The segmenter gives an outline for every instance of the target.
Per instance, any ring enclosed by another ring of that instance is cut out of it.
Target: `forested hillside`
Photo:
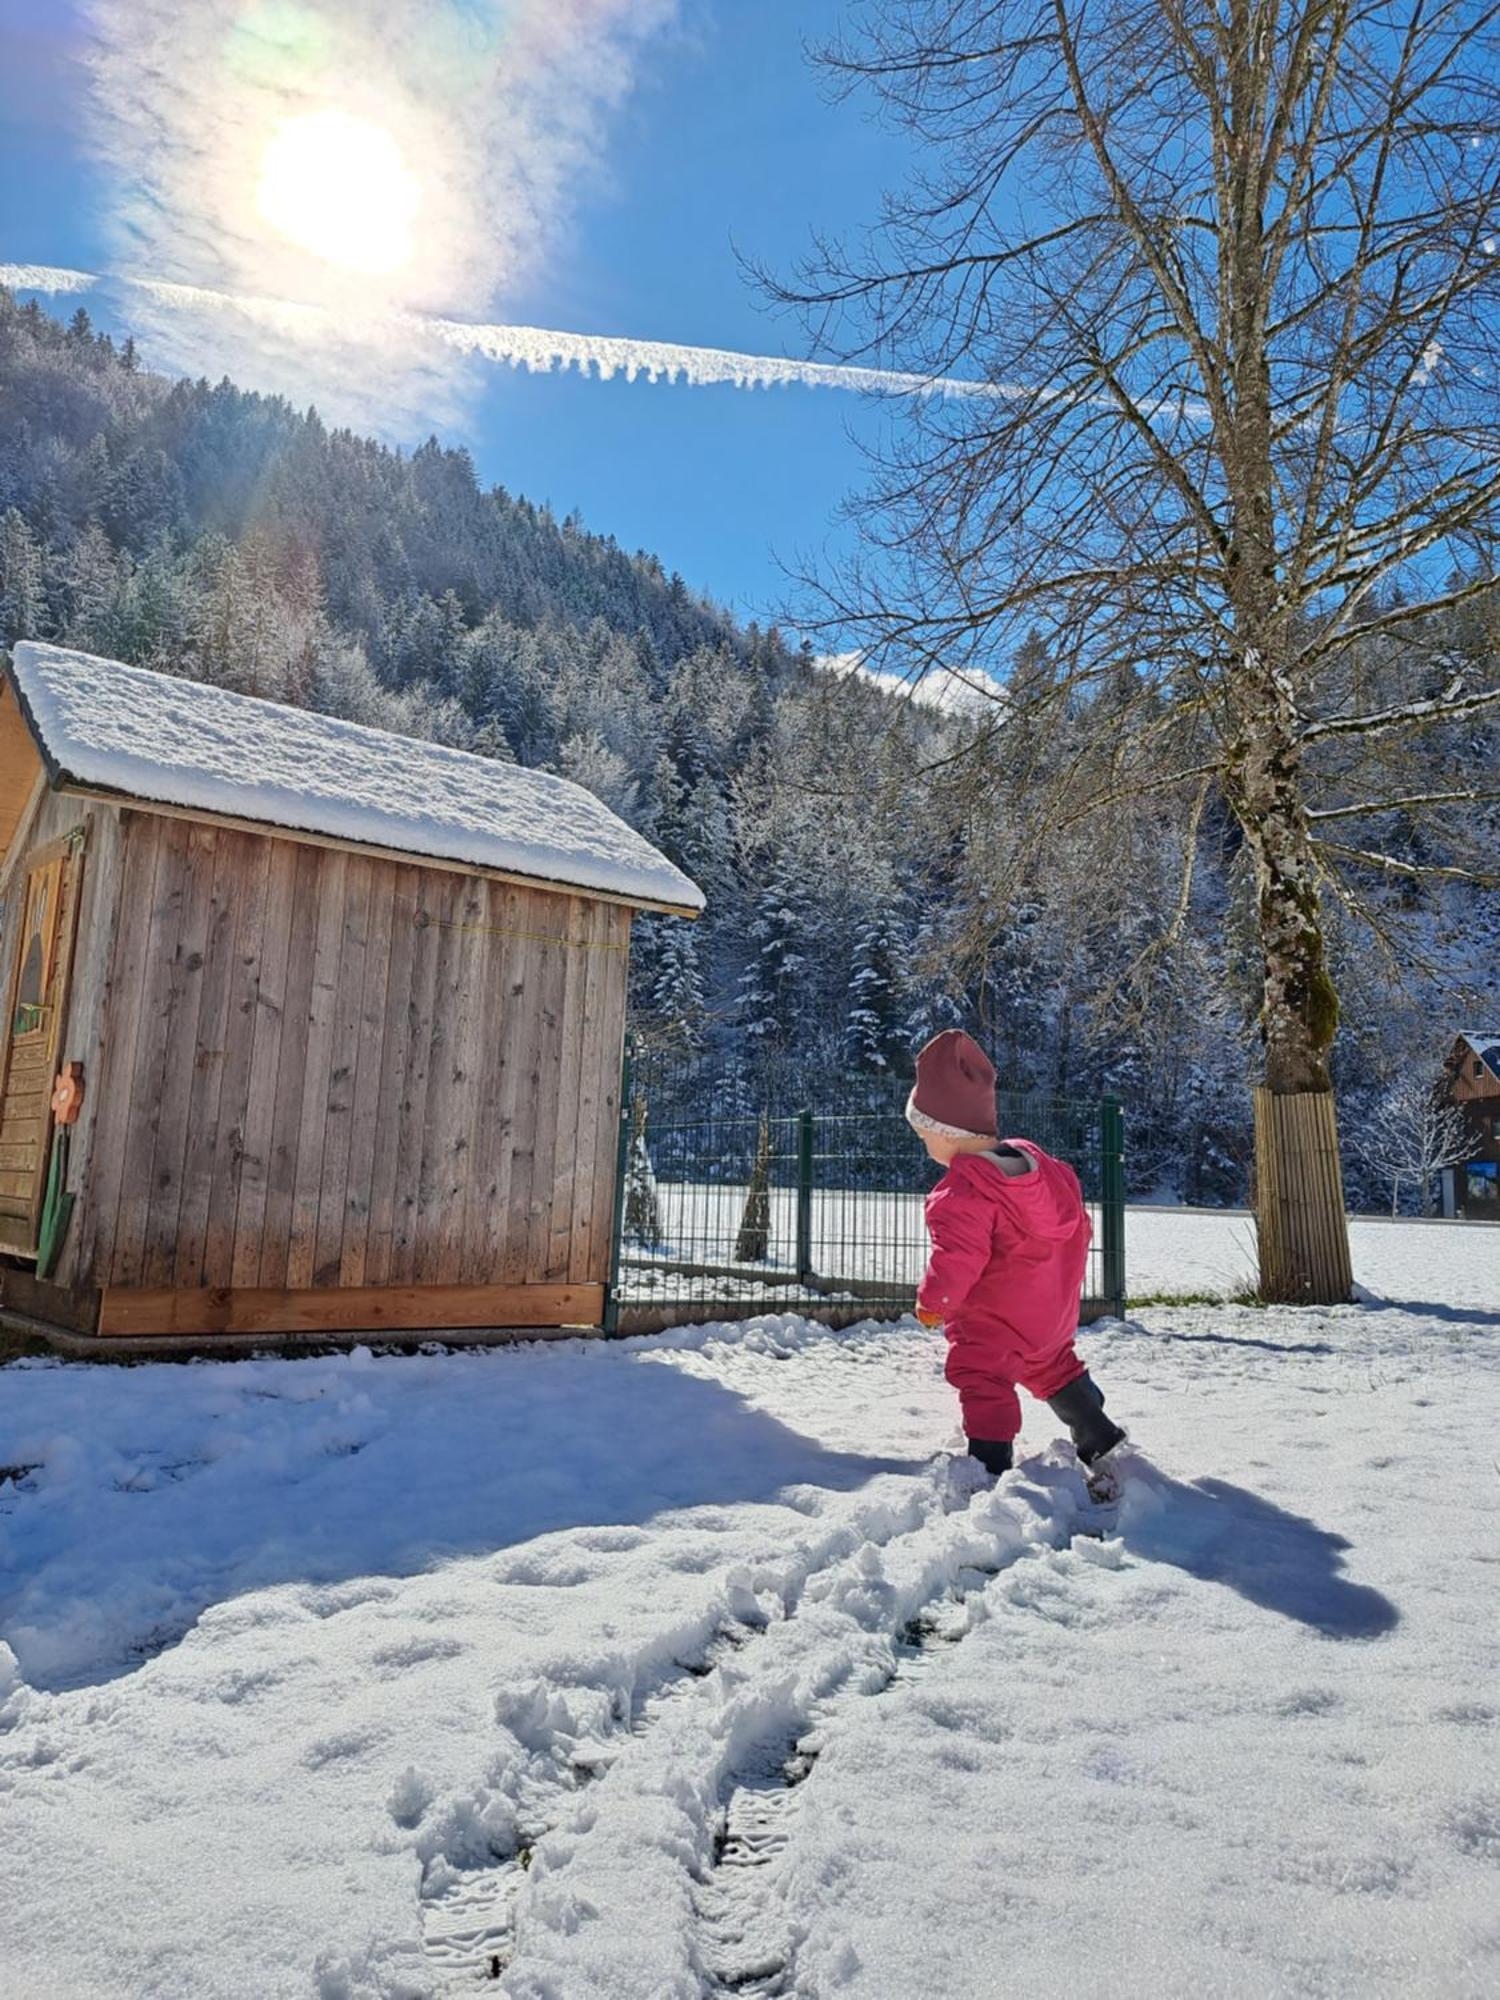
[[[233,385],[159,379],[77,314],[67,328],[0,290],[0,642],[33,635],[559,772],[582,782],[659,843],[709,894],[703,924],[643,923],[636,966],[638,1017],[653,1036],[737,1067],[747,1097],[893,1095],[912,1044],[944,1025],[967,1024],[993,1048],[1006,1083],[1079,1095],[1115,1089],[1130,1106],[1132,1188],[1230,1202],[1245,1195],[1249,966],[1244,883],[1233,826],[1209,799],[1193,822],[1190,869],[1176,827],[1147,800],[1123,798],[1070,827],[1039,823],[1040,781],[1109,704],[1138,698],[1126,674],[1093,692],[1094,712],[1034,730],[1014,692],[1047,682],[1046,655],[1026,647],[1011,666],[1012,700],[954,713],[821,668],[774,630],[740,625],[659,564],[478,480],[468,453],[430,442],[407,456]],[[1469,881],[1400,871],[1445,864],[1446,825],[1465,852],[1492,828],[1492,805],[1465,802],[1437,821],[1390,813],[1361,837],[1392,860],[1343,905],[1341,1065],[1351,1133],[1391,1079],[1433,1059],[1450,1029],[1494,1002],[1496,899]],[[1417,753],[1409,791],[1426,791],[1424,768],[1492,770],[1497,735],[1480,725]],[[1445,671],[1492,650],[1487,618],[1474,612],[1441,636]],[[1329,795],[1356,799],[1364,774],[1352,759],[1328,764]],[[1362,661],[1362,694],[1378,698],[1388,656]],[[1401,943],[1405,988],[1381,952],[1382,932]],[[1349,1163],[1356,1191],[1379,1181],[1355,1148]],[[981,738],[987,782],[976,789],[972,753]]]

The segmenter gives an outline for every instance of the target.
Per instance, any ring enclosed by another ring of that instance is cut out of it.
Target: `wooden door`
[[[50,1103],[68,997],[83,859],[82,828],[32,855],[11,901],[18,927],[0,1060],[0,1248],[22,1254],[34,1254],[43,1198],[51,1123]]]

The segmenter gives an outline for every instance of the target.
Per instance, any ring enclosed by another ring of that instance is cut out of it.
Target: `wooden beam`
[[[348,1332],[139,1336],[85,1334],[0,1306],[0,1329],[35,1339],[66,1358],[121,1365],[147,1360],[211,1360],[229,1362],[241,1356],[299,1358],[344,1353],[359,1336]],[[445,1350],[493,1347],[578,1338],[582,1332],[599,1338],[597,1329],[519,1327],[519,1328],[444,1329],[439,1333],[393,1329],[370,1336],[378,1352],[412,1354],[437,1344]]]
[[[27,797],[17,816],[8,836],[0,868],[0,899],[9,896],[11,879],[24,852],[41,804],[48,791],[45,769],[38,769]]]
[[[56,787],[60,792],[139,812],[276,839],[466,876],[486,879],[563,896],[579,896],[631,910],[656,912],[695,921],[702,912],[692,907],[595,889],[587,886],[343,838],[274,823],[172,805],[124,793],[83,785],[70,780]]]
[[[139,1336],[218,1333],[347,1332],[460,1328],[598,1328],[604,1307],[602,1285],[481,1285],[372,1287],[287,1290],[280,1288],[156,1290],[105,1287],[101,1298],[98,1326],[101,1335]]]
[[[8,675],[0,678],[0,854],[9,865],[24,840],[17,838],[27,831],[40,798],[47,787],[46,768]]]
[[[66,1286],[38,1280],[32,1272],[9,1267],[0,1272],[0,1303],[7,1312],[83,1334],[94,1334],[98,1322],[99,1292],[91,1286]]]

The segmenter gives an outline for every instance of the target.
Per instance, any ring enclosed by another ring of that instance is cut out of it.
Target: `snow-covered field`
[[[1389,1221],[1379,1217],[1353,1217],[1350,1225],[1356,1279],[1375,1295],[1500,1309],[1500,1226]],[[1227,1297],[1254,1287],[1256,1273],[1254,1218],[1242,1211],[1128,1206],[1126,1213],[1126,1281],[1131,1297],[1212,1293]],[[921,1196],[821,1191],[814,1197],[812,1242],[816,1269],[825,1274],[915,1287],[927,1253]],[[707,1263],[730,1265],[744,1199],[744,1190],[662,1183],[660,1195],[667,1236],[682,1237],[675,1250]],[[704,1297],[736,1281],[691,1278],[636,1267],[623,1272],[626,1297],[693,1296],[692,1285],[701,1281]],[[786,1267],[791,1291],[796,1237],[795,1196],[788,1190],[770,1191],[771,1260]]]
[[[1079,1995],[1490,1995],[1500,1990],[1499,1312],[1476,1305],[1492,1234],[1385,1227],[1393,1292],[1425,1304],[1272,1314],[1233,1306],[1156,1308],[1085,1335],[1085,1352],[1141,1449],[1117,1519],[1093,1517],[1048,1411],[1029,1405],[1023,1464],[995,1489],[940,1450],[956,1436],[938,1339],[908,1323],[835,1334],[788,1317],[612,1345],[564,1342],[493,1352],[107,1369],[26,1362],[0,1372],[0,1991],[3,1995],[354,2000],[497,1991],[526,2000],[663,2000],[735,1993],[899,2000]]]
[[[1357,1283],[1380,1298],[1432,1303],[1447,1308],[1500,1309],[1500,1225],[1472,1223],[1392,1221],[1382,1217],[1350,1217],[1351,1250]],[[1127,1208],[1126,1216],[1127,1285],[1131,1296],[1203,1293],[1229,1295],[1255,1285],[1256,1243],[1253,1219],[1247,1212],[1196,1209]]]

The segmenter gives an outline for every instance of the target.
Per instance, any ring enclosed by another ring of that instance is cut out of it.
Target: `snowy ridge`
[[[697,913],[704,896],[671,862],[588,792],[564,778],[59,647],[27,641],[14,647],[14,680],[43,752],[61,779],[135,798],[348,840],[353,843],[510,873],[561,887],[597,892]]]

